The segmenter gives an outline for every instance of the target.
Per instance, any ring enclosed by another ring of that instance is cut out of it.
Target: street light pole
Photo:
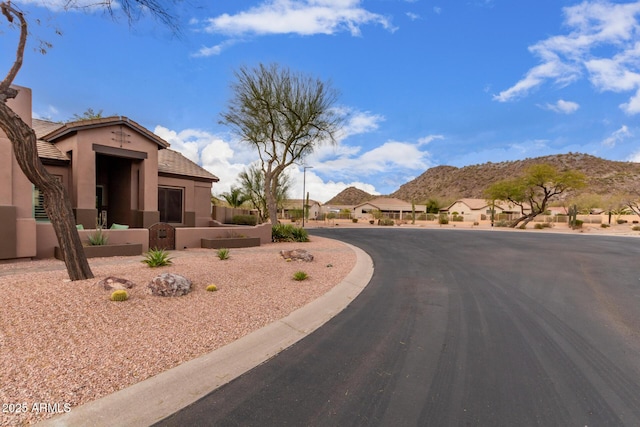
[[[302,227],[304,227],[305,221],[305,212],[306,208],[305,204],[306,186],[306,170],[314,167],[312,166],[303,166],[303,188],[302,209]]]

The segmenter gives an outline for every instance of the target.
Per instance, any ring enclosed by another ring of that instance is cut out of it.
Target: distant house
[[[286,218],[286,219],[298,216],[304,206],[302,205],[307,203],[301,199],[289,199],[284,202],[282,207],[279,211],[279,217],[282,218]],[[321,209],[321,204],[317,201],[310,199],[308,205],[308,218],[313,219],[317,218],[320,213]]]
[[[362,203],[353,207],[353,212],[356,217],[362,217],[367,216],[375,212],[379,212],[382,216],[395,219],[403,219],[408,215],[412,214],[414,208],[416,213],[426,213],[426,205],[415,205],[413,208],[412,204],[396,198],[384,197],[379,197],[364,203]]]
[[[77,225],[93,229],[100,220],[108,227],[115,223],[134,228],[146,228],[158,222],[167,222],[175,226],[188,227],[208,226],[211,218],[211,188],[217,177],[168,147],[168,143],[131,119],[118,116],[64,123],[55,123],[31,118],[31,92],[29,88],[16,87],[19,91],[17,98],[9,102],[10,107],[36,131],[38,153],[46,169],[65,186],[70,197]],[[4,185],[0,189],[0,220],[3,226],[0,235],[0,260],[36,256],[38,241],[38,225],[51,227],[44,209],[42,193],[28,181],[16,162],[10,141],[0,130],[0,173]]]
[[[488,218],[491,214],[491,207],[487,200],[483,199],[467,198],[457,200],[447,207],[440,210],[441,213],[453,214],[455,212],[459,215],[467,217],[471,217],[476,220],[480,220],[482,215],[486,215]],[[497,201],[495,205],[495,214],[506,214],[511,215],[516,214],[520,214],[520,207],[508,202]]]

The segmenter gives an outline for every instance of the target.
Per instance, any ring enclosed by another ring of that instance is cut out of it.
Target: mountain
[[[585,154],[575,153],[568,153],[514,161],[495,163],[491,162],[459,168],[451,166],[439,166],[429,169],[413,180],[404,184],[390,196],[407,201],[424,202],[431,198],[443,201],[453,201],[460,198],[483,198],[483,192],[490,184],[505,179],[515,177],[523,173],[525,169],[535,164],[546,163],[553,165],[559,170],[571,169],[583,172],[587,178],[587,186],[579,192],[584,193],[606,194],[635,192],[640,191],[640,163],[612,161]]]
[[[327,205],[344,205],[355,206],[370,200],[377,197],[355,187],[349,187],[339,193],[330,200],[324,204]]]

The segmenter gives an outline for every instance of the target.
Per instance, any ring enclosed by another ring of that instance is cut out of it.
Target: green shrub
[[[172,258],[170,258],[169,253],[163,249],[152,248],[144,255],[145,259],[140,262],[146,263],[148,266],[153,268],[158,267],[170,265],[172,264]]]
[[[218,249],[216,254],[219,259],[221,260],[225,260],[229,259],[229,253],[230,253],[229,249],[225,248],[221,248],[219,249]]]
[[[249,225],[253,226],[257,225],[257,216],[253,215],[234,215],[232,218],[232,223],[238,225]]]
[[[627,220],[619,219],[616,222],[619,224],[624,224],[628,222]]]
[[[302,271],[298,271],[294,273],[293,278],[294,280],[298,281],[302,281],[307,279],[308,278],[308,274],[306,272]]]
[[[640,231],[640,226],[638,225],[636,225],[632,227],[632,230],[635,231]]]
[[[89,235],[88,238],[89,245],[94,246],[99,246],[106,245],[108,241],[108,237],[106,232],[104,232],[102,228],[97,228],[96,231]]]
[[[575,220],[574,223],[573,228],[576,229],[582,228],[583,224],[583,221],[581,220]]]
[[[609,224],[603,223],[599,226],[602,228],[609,228],[610,226]]]
[[[207,292],[214,292],[218,290],[217,286],[213,284],[211,284],[207,286],[206,289]]]
[[[112,301],[126,301],[129,297],[129,296],[126,290],[116,290],[111,294],[110,299]]]
[[[352,218],[352,222],[355,223],[359,222],[358,221],[358,219],[356,218]]]
[[[395,224],[394,220],[387,218],[386,218],[379,219],[378,224],[378,225],[385,226],[392,226]]]
[[[464,217],[460,215],[453,215],[452,220],[454,222],[462,222],[464,221]]]
[[[272,227],[272,238],[273,242],[309,242],[308,234],[307,230],[303,228],[294,226],[290,224],[277,224]]]
[[[444,225],[449,223],[449,220],[447,216],[445,215],[440,215],[438,218],[438,220],[439,224]]]
[[[507,220],[500,220],[494,223],[495,227],[508,227],[508,225],[509,225]]]
[[[522,225],[518,226],[519,229],[524,229],[522,230],[526,229],[526,224],[520,224]]]
[[[372,225],[376,222],[374,221],[376,220],[372,219],[368,221],[370,222],[369,223]]]

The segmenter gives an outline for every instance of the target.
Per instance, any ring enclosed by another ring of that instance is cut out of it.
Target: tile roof
[[[188,176],[214,182],[218,182],[219,178],[209,172],[200,166],[190,160],[178,152],[170,149],[161,149],[158,153],[158,172],[171,175],[175,175]]]
[[[39,157],[44,159],[64,161],[69,161],[69,158],[56,147],[53,143],[42,140],[42,136],[47,134],[62,126],[62,123],[58,123],[34,118],[32,121],[32,126],[37,138],[37,149]]]
[[[359,204],[354,207],[358,207],[363,206],[368,204],[383,210],[386,208],[403,207],[409,206],[410,209],[411,204],[405,201],[396,198],[386,197],[378,197],[376,198]]]

